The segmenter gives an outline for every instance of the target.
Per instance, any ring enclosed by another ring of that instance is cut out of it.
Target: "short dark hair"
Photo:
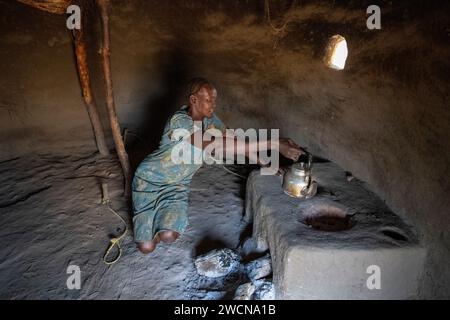
[[[214,88],[214,85],[208,80],[202,77],[197,77],[190,80],[189,80],[186,86],[186,95],[185,97],[188,102],[189,100],[191,95],[196,94],[202,87],[207,86]]]

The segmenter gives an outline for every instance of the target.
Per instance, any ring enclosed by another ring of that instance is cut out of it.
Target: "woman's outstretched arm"
[[[258,157],[257,155],[259,151],[274,150],[279,152],[287,158],[296,161],[304,151],[290,138],[281,138],[278,140],[260,140],[247,142],[243,139],[235,136],[236,137],[216,137],[212,136],[205,139],[202,136],[200,132],[191,134],[190,143],[200,149],[204,149],[210,144],[214,143],[213,147],[216,153],[221,153],[224,155],[234,154],[232,155],[243,155],[252,160],[258,163]],[[197,138],[194,136],[198,134]]]

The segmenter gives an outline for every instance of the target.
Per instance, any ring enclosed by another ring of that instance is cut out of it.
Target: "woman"
[[[194,120],[202,125],[202,132],[214,128],[220,130],[223,134],[222,151],[233,150],[234,154],[240,154],[248,157],[252,156],[249,152],[251,146],[247,143],[227,134],[225,125],[214,113],[216,105],[217,91],[210,82],[202,78],[191,79],[188,89],[188,105],[184,105],[170,118],[165,127],[159,148],[144,159],[137,168],[132,186],[132,195],[134,214],[133,220],[135,241],[139,250],[143,253],[152,253],[159,242],[172,243],[183,233],[188,223],[187,215],[189,188],[192,177],[201,166],[199,162],[183,163],[173,161],[172,152],[175,146],[180,147],[180,143],[194,154],[201,155],[201,151],[212,142],[194,139],[194,132],[200,128],[194,126]],[[296,161],[302,152],[301,148],[289,139],[280,139],[277,146],[268,146],[272,149],[277,149],[282,155]],[[189,132],[190,137],[184,139],[175,134],[179,128]],[[267,141],[259,141],[256,146],[261,151],[264,146],[267,150]]]

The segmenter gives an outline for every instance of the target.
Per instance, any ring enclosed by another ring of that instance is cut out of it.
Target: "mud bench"
[[[313,175],[319,186],[316,196],[310,199],[298,199],[290,197],[283,192],[281,176],[262,176],[259,170],[253,171],[247,179],[245,220],[253,222],[253,235],[260,250],[269,250],[272,258],[273,277],[277,299],[413,299],[418,297],[419,284],[425,257],[425,251],[418,241],[415,231],[385,205],[383,201],[365,187],[363,182],[356,179],[348,181],[345,172],[334,163],[327,162],[314,164]]]

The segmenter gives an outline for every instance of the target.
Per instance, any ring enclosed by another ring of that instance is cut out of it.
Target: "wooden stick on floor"
[[[87,59],[86,43],[84,37],[83,26],[82,29],[73,31],[73,38],[75,51],[76,61],[80,84],[87,111],[93,128],[96,143],[100,154],[103,155],[108,155],[109,153],[106,142],[102,125],[100,119],[97,106],[93,96],[90,80],[90,74]]]
[[[116,112],[115,107],[113,93],[113,87],[111,74],[110,57],[110,43],[109,20],[108,10],[109,6],[109,0],[95,0],[100,10],[103,34],[101,55],[102,53],[102,67],[104,76],[106,96],[106,104],[116,150],[121,164],[125,180],[125,196],[129,197],[131,189],[131,174],[129,160],[122,138],[121,131]]]

